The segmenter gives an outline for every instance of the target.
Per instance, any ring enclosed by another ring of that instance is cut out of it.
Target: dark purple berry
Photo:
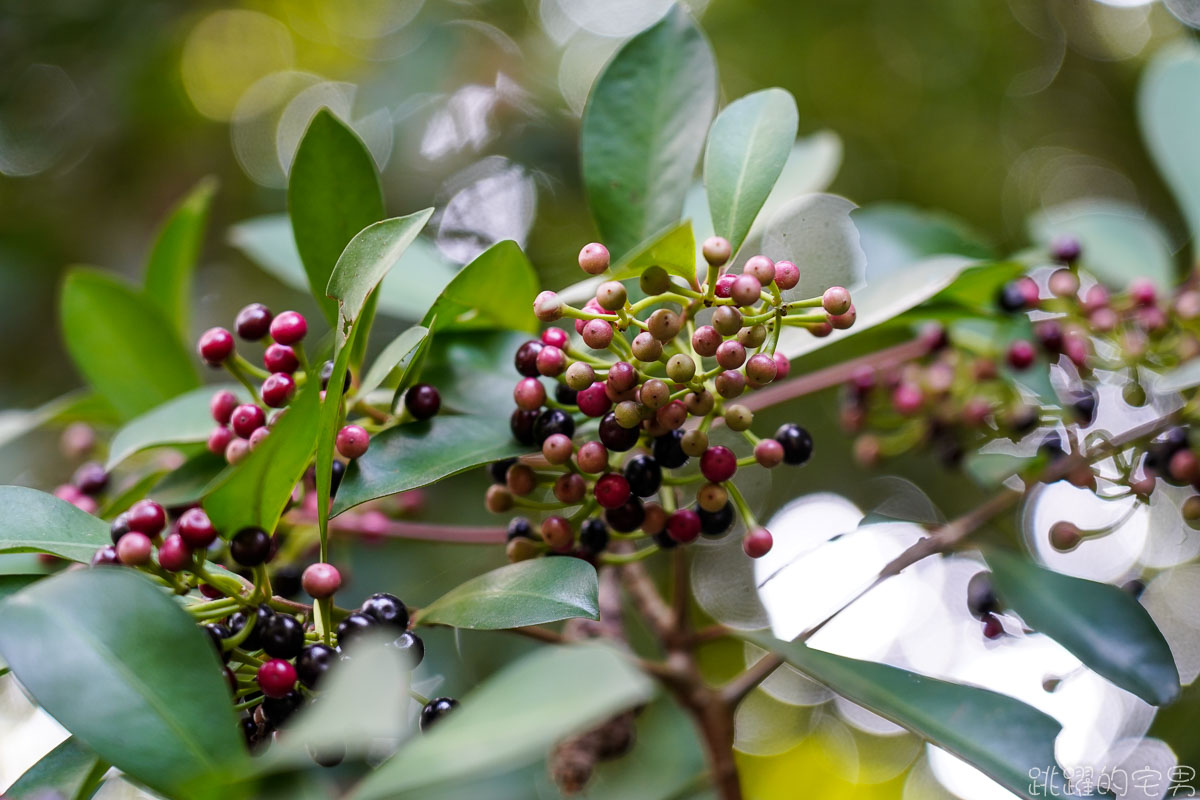
[[[615,413],[610,411],[601,418],[598,430],[598,437],[601,443],[609,450],[615,452],[625,452],[633,448],[637,443],[640,436],[640,431],[637,427],[629,429],[622,427],[619,423]]]
[[[328,360],[323,363],[320,372],[321,389],[327,389],[330,378],[331,379],[334,367],[334,361]],[[347,370],[344,376],[343,385],[343,392],[348,391],[352,384],[351,371]]]
[[[603,521],[597,518],[589,518],[582,523],[578,540],[581,549],[591,555],[598,555],[606,549],[609,539],[609,530]]]
[[[577,398],[578,392],[574,390],[562,383],[557,383],[555,390],[555,398],[557,402],[563,405],[573,406],[577,405]]]
[[[294,618],[285,614],[277,614],[265,620],[261,633],[262,649],[269,655],[276,658],[289,659],[296,658],[304,644],[304,629]]]
[[[262,339],[269,331],[273,317],[272,313],[264,304],[254,303],[244,307],[237,315],[235,322],[235,328],[238,336],[248,341],[256,341]]]
[[[120,561],[115,546],[110,545],[99,548],[93,556],[90,562],[91,566],[119,565]]]
[[[426,420],[436,415],[440,409],[440,396],[435,387],[423,383],[412,386],[406,393],[404,397],[405,408],[416,420]]]
[[[533,439],[539,448],[552,434],[561,433],[569,439],[573,437],[575,429],[574,419],[567,413],[559,409],[547,409],[539,415],[533,425]]]
[[[72,482],[79,491],[87,495],[95,495],[101,493],[108,486],[109,476],[102,466],[95,462],[87,462],[80,466],[73,475]]]
[[[213,643],[217,653],[222,661],[228,661],[230,656],[231,651],[224,650],[222,641],[232,635],[230,628],[222,624],[208,624],[203,626],[205,630],[209,635]]]
[[[719,537],[725,534],[732,526],[734,519],[734,509],[732,503],[727,502],[724,507],[715,512],[709,512],[700,507],[697,512],[700,518],[701,534],[710,537]]]
[[[318,643],[304,647],[296,658],[295,665],[299,681],[307,688],[314,689],[321,678],[338,659],[337,651],[333,648],[323,644]]]
[[[506,534],[506,540],[510,541],[516,538],[525,538],[530,539],[534,538],[532,525],[528,519],[523,517],[515,517],[508,523]]]
[[[242,650],[253,651],[262,649],[261,634],[267,620],[274,616],[274,612],[264,605],[253,611],[239,610],[229,617],[229,626],[233,634],[237,634],[248,624],[252,614],[256,615],[250,632],[239,646]]]
[[[807,430],[794,423],[789,423],[780,427],[773,438],[783,446],[784,455],[783,459],[786,464],[798,466],[805,464],[811,457],[813,450],[813,439]]]
[[[241,566],[252,567],[260,565],[266,561],[271,551],[271,537],[260,528],[249,527],[241,530],[230,541],[229,549],[231,557]]]
[[[265,697],[262,703],[263,714],[268,722],[275,728],[282,726],[291,715],[300,708],[303,703],[303,697],[300,692],[293,690],[281,697]]]
[[[331,482],[331,488],[330,492],[331,498],[336,494],[341,481],[346,469],[346,465],[342,462],[336,460],[332,463]]]
[[[411,668],[416,668],[423,660],[425,651],[425,647],[422,639],[412,632],[406,631],[389,644],[389,645],[407,656],[411,659]]]
[[[360,607],[360,612],[379,623],[393,626],[403,630],[407,628],[409,616],[406,606],[399,598],[387,593],[376,593],[367,598]]]
[[[514,364],[518,373],[526,377],[536,377],[540,374],[537,367],[537,358],[544,346],[541,341],[531,340],[522,345],[516,352]]]
[[[604,518],[608,525],[614,530],[621,533],[630,533],[640,528],[645,518],[645,510],[640,498],[632,496],[619,508],[607,509],[604,513]]]
[[[423,732],[459,705],[458,701],[451,698],[441,697],[430,701],[421,709],[419,720],[419,728]]]
[[[681,441],[683,437],[683,431],[677,429],[655,439],[653,447],[653,455],[660,466],[665,468],[672,469],[683,466],[689,458],[682,448]]]
[[[514,458],[510,459],[505,459],[491,463],[488,467],[489,475],[493,483],[501,485],[505,484],[508,469],[513,465],[517,463],[517,459]]]
[[[527,411],[520,409],[515,409],[510,418],[510,429],[516,442],[526,445],[533,445],[535,441],[534,432],[534,425],[540,416],[538,411]]]
[[[336,631],[339,647],[343,649],[356,638],[378,624],[374,618],[362,613],[355,612],[344,618],[338,625]]]
[[[123,535],[127,533],[131,530],[127,513],[123,513],[114,518],[110,526],[110,533],[113,544],[115,545]]]
[[[967,606],[970,613],[977,618],[982,619],[985,614],[991,614],[999,609],[999,604],[993,589],[990,572],[980,572],[971,577],[967,587]]]
[[[662,471],[658,463],[653,457],[646,455],[638,455],[629,460],[624,467],[624,475],[632,492],[639,497],[649,497],[657,492],[661,484],[662,478]]]
[[[1026,308],[1026,296],[1020,285],[1015,280],[1002,286],[997,295],[997,303],[1001,310],[1008,313],[1014,313],[1022,310]]]
[[[679,542],[672,538],[666,530],[664,530],[651,537],[654,542],[658,545],[660,549],[667,550],[678,546]]]

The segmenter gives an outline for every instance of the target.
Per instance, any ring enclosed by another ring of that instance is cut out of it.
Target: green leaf
[[[62,287],[60,317],[66,346],[79,372],[107,400],[123,419],[130,419],[199,385],[192,354],[184,346],[175,329],[157,305],[122,282],[98,270],[77,267],[69,271]]]
[[[210,779],[238,769],[246,760],[219,660],[206,635],[172,598],[135,571],[110,567],[60,573],[28,588],[0,605],[0,653],[35,701],[97,755],[157,791],[170,797],[193,798],[227,796]]]
[[[710,129],[704,159],[704,181],[715,233],[729,240],[736,254],[784,167],[796,138],[798,123],[798,113],[794,97],[784,89],[771,88],[750,94],[733,102],[720,112]]]
[[[227,536],[231,536],[243,527],[256,526],[269,532],[274,530],[295,486],[312,460],[316,445],[319,409],[319,381],[309,380],[271,430],[270,434],[241,462],[227,469],[215,480],[203,505],[217,529]]]
[[[983,486],[993,488],[1000,486],[1011,476],[1021,473],[1034,461],[1033,457],[996,452],[988,453],[972,451],[965,458],[963,468],[976,482]]]
[[[678,222],[716,102],[717,80],[714,56],[705,37],[687,12],[675,4],[661,21],[626,42],[601,73],[591,91],[583,115],[580,138],[583,178],[590,207],[603,241],[618,259],[653,235]]]
[[[1158,52],[1144,73],[1138,95],[1138,115],[1143,137],[1160,173],[1172,190],[1186,218],[1194,240],[1200,236],[1200,154],[1195,145],[1196,130],[1200,130],[1200,49],[1193,43],[1182,42]]]
[[[111,518],[127,510],[137,501],[147,497],[151,489],[159,483],[171,471],[164,469],[153,469],[136,476],[132,481],[127,480],[122,482],[115,492],[111,490],[96,516],[104,518]]]
[[[536,272],[526,256],[515,242],[506,240],[493,245],[464,267],[443,290],[422,320],[422,324],[432,330],[500,328],[536,332],[540,326],[533,314],[532,304],[539,290],[539,283]]]
[[[297,249],[307,275],[309,288],[332,326],[337,320],[337,306],[326,295],[326,288],[340,255],[356,234],[384,217],[384,200],[377,168],[371,154],[356,134],[327,109],[321,109],[312,119],[301,141],[291,168],[288,187],[288,207]]]
[[[210,410],[210,400],[216,392],[226,390],[234,392],[241,402],[249,402],[249,393],[238,383],[204,386],[176,397],[128,422],[114,436],[110,445],[106,469],[110,470],[135,453],[152,447],[206,442],[215,425]]]
[[[144,283],[146,295],[160,307],[168,319],[174,320],[176,329],[185,339],[189,334],[192,278],[201,252],[211,201],[217,187],[217,180],[211,176],[202,179],[174,209],[159,230],[147,262]]]
[[[1005,605],[1017,612],[1029,626],[1055,640],[1098,674],[1153,705],[1165,705],[1175,700],[1180,694],[1180,678],[1168,644],[1148,613],[1132,595],[1115,586],[1064,575],[1041,567],[1017,555],[994,549],[985,551],[984,556],[992,571],[994,586]]]
[[[591,727],[621,711],[647,701],[654,692],[649,678],[614,649],[597,643],[544,647],[509,665],[461,699],[461,706],[424,734],[410,740],[398,753],[367,776],[351,795],[354,800],[381,800],[397,793],[450,780],[515,769],[544,756],[554,743]]]
[[[362,319],[350,320],[346,341],[335,341],[335,359],[324,397],[319,406],[317,439],[315,453],[315,486],[318,498],[318,518],[321,560],[326,560],[328,549],[328,526],[332,486],[332,464],[337,431],[343,418],[343,406],[342,401],[345,388],[345,378],[357,338],[362,332]],[[327,631],[327,620],[318,620],[318,631]]]
[[[430,420],[396,426],[372,438],[370,449],[365,455],[351,462],[339,487],[333,511],[334,516],[352,507],[373,499],[424,486],[468,469],[522,454],[527,448],[512,440],[507,418],[441,415]]]
[[[946,682],[883,664],[849,658],[818,650],[797,642],[783,642],[764,632],[737,634],[763,648],[777,653],[795,668],[835,692],[909,730],[937,746],[961,758],[1019,796],[1030,797],[1030,769],[1045,770],[1056,764],[1054,744],[1062,725],[1044,713],[1010,697],[989,690]]]
[[[44,577],[39,574],[0,574],[0,602],[31,584]]]
[[[326,294],[338,301],[340,325],[339,332],[344,337],[351,322],[358,319],[366,304],[368,295],[372,293],[417,237],[433,213],[432,207],[407,216],[389,219],[370,225],[354,236],[337,261],[326,288]]]
[[[961,255],[979,259],[991,258],[994,254],[989,246],[963,222],[947,214],[921,210],[897,203],[877,203],[851,211],[851,219],[858,231],[860,244],[866,256],[869,274],[875,279],[891,274],[934,255]]]
[[[420,611],[416,617],[417,624],[440,625],[479,630],[496,630],[542,624],[575,617],[599,619],[597,600],[598,586],[596,570],[584,560],[565,558],[540,558],[513,563],[476,577],[451,590]]]
[[[375,359],[360,381],[358,396],[365,396],[383,384],[395,369],[402,364],[413,364],[423,349],[427,347],[430,340],[429,329],[422,326],[413,326],[394,338]]]
[[[96,755],[85,747],[74,737],[68,737],[22,774],[4,793],[5,800],[44,800],[49,796],[77,799],[90,797],[98,786],[103,773],[95,774],[97,770],[107,770],[107,765],[102,764]]]
[[[696,285],[696,245],[690,220],[686,220],[641,244],[611,268],[611,280],[621,280],[640,275],[647,268],[654,265],[664,268],[667,272],[681,277],[690,285]]]
[[[1200,385],[1200,360],[1193,359],[1185,362],[1163,374],[1153,379],[1153,389],[1158,393],[1179,392]]]
[[[119,423],[116,413],[104,399],[87,389],[77,389],[55,398],[34,409],[28,410],[17,409],[0,411],[0,449],[36,429],[49,424],[64,425],[79,421],[102,426],[114,425]]]
[[[1112,288],[1123,290],[1134,277],[1150,278],[1160,289],[1170,289],[1177,283],[1176,270],[1168,237],[1162,227],[1140,210],[1117,202],[1101,200],[1082,200],[1047,209],[1033,216],[1029,221],[1030,236],[1039,244],[1048,245],[1055,236],[1070,235],[1079,240],[1083,248],[1080,265]]]
[[[377,290],[379,314],[410,320],[420,319],[458,270],[458,266],[444,257],[434,244],[425,239],[417,238],[405,254],[406,269],[388,275]],[[228,236],[229,243],[265,271],[287,286],[303,292],[309,292],[308,280],[291,231],[291,223],[285,213],[258,217],[231,226]],[[415,281],[408,276],[420,276]]]
[[[859,235],[849,215],[857,206],[845,199],[834,195],[817,194],[799,197],[784,205],[768,222],[764,231],[761,252],[775,260],[792,260],[799,269],[801,278],[796,287],[783,293],[786,299],[801,299],[819,296],[826,288],[837,285],[853,288],[861,284],[866,273],[866,258],[859,242]],[[744,264],[750,253],[745,253],[737,259],[739,265]],[[856,297],[855,306],[862,308]]]
[[[200,501],[214,481],[229,465],[223,455],[214,454],[204,450],[194,455],[177,468],[163,476],[151,489],[149,493],[155,500],[166,507],[176,507],[189,505]]]
[[[0,508],[5,509],[0,519],[0,553],[39,552],[50,553],[72,561],[89,562],[97,549],[112,543],[107,523],[50,494],[19,486],[0,486]]]
[[[508,419],[512,412],[512,392],[515,381],[519,379],[512,362],[513,355],[521,344],[529,339],[528,334],[500,330],[483,332],[444,334],[429,338],[430,344],[423,373],[424,379],[438,388],[444,406],[460,412]]]

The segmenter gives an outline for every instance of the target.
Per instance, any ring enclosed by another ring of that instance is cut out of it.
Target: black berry
[[[338,659],[337,651],[333,648],[320,643],[307,646],[302,649],[296,659],[295,666],[298,678],[302,685],[310,689],[315,688],[321,678]]]
[[[274,727],[278,728],[296,711],[303,705],[303,697],[300,692],[293,690],[279,698],[265,697],[262,703],[263,714],[268,722]]]
[[[535,440],[534,435],[534,426],[539,416],[539,412],[535,410],[529,410],[515,409],[510,418],[510,429],[516,442],[526,445],[533,445]]]
[[[529,520],[523,517],[514,517],[509,523],[507,527],[506,540],[510,541],[516,538],[533,538],[533,528]]]
[[[262,649],[262,640],[261,635],[267,620],[275,614],[267,606],[261,606],[256,610],[257,614],[250,632],[242,641],[239,647],[247,651],[254,651]],[[249,622],[251,612],[242,609],[229,617],[229,626],[233,634],[238,634]]]
[[[1022,310],[1026,307],[1026,297],[1020,286],[1015,281],[1008,283],[1001,287],[997,295],[997,305],[1004,311],[1008,313],[1013,313]]]
[[[428,384],[417,384],[408,389],[404,397],[404,404],[409,413],[417,420],[426,420],[436,415],[440,409],[441,402],[439,393],[434,387]]]
[[[222,661],[228,661],[231,653],[223,649],[223,640],[230,637],[232,633],[229,627],[221,624],[207,624],[204,628],[212,640],[218,654]]]
[[[422,639],[418,636],[406,630],[389,645],[411,658],[411,665],[414,669],[422,662],[425,651],[425,647]]]
[[[683,431],[675,430],[654,439],[653,451],[654,457],[661,466],[670,469],[681,467],[687,462],[689,458],[683,449],[681,443],[683,436]]]
[[[811,457],[813,450],[813,439],[807,430],[794,423],[788,423],[779,428],[774,437],[783,447],[784,454],[783,459],[786,464],[797,466],[805,464]]]
[[[514,360],[516,370],[524,377],[537,377],[539,373],[537,366],[537,357],[544,346],[541,341],[531,340],[523,344],[517,351]]]
[[[661,484],[662,472],[658,463],[653,457],[645,455],[638,455],[628,461],[623,472],[632,492],[639,497],[649,497],[657,492]]]
[[[127,515],[123,513],[114,518],[110,526],[110,533],[113,543],[116,544],[120,538],[131,530]]]
[[[230,554],[234,561],[243,566],[252,567],[260,565],[266,561],[271,553],[271,538],[266,532],[259,528],[250,527],[240,530],[232,539],[229,546]]]
[[[382,624],[391,625],[402,630],[407,628],[409,617],[407,609],[403,602],[393,595],[386,593],[376,593],[367,598],[360,607],[360,612],[365,615]]]
[[[301,582],[302,573],[298,566],[291,565],[284,565],[275,570],[271,578],[271,585],[276,595],[285,598],[291,598],[298,594],[302,587]]]
[[[575,426],[574,419],[565,412],[559,409],[547,409],[539,415],[533,425],[533,440],[539,447],[552,435],[560,433],[570,438],[574,436]]]
[[[108,484],[109,480],[108,474],[101,465],[95,462],[87,462],[80,466],[73,475],[72,482],[82,493],[89,495],[95,495],[104,491]]]
[[[652,537],[653,541],[658,545],[660,549],[667,550],[676,547],[679,543],[664,530],[656,534]]]
[[[622,533],[629,533],[638,529],[645,519],[645,509],[639,498],[631,496],[624,505],[611,509],[607,509],[604,513],[605,520],[612,529]]]
[[[346,465],[342,462],[334,460],[332,464],[331,481],[331,487],[330,492],[331,498],[336,495],[340,483],[345,473]]]
[[[1097,404],[1097,397],[1095,391],[1086,391],[1074,397],[1071,407],[1080,423],[1086,426],[1089,426],[1094,422]]]
[[[612,452],[625,452],[631,449],[636,445],[640,435],[639,429],[635,427],[630,429],[625,428],[620,425],[614,412],[608,412],[601,419],[598,430],[598,439]]]
[[[304,644],[304,630],[300,623],[290,616],[283,614],[277,614],[265,620],[261,633],[262,649],[269,655],[276,658],[291,659],[297,656]]]
[[[258,341],[268,334],[273,316],[269,309],[263,304],[255,303],[246,306],[238,314],[235,321],[235,326],[238,336],[248,341]]]
[[[555,391],[555,395],[556,401],[563,405],[573,406],[577,405],[577,398],[578,392],[574,390],[562,383],[557,383]]]
[[[451,698],[442,697],[432,700],[422,708],[419,719],[419,726],[421,731],[426,731],[432,725],[458,706],[458,701]]]
[[[991,614],[999,609],[999,604],[993,590],[990,572],[980,572],[971,577],[967,587],[967,604],[969,612],[974,616],[981,619],[987,614]]]
[[[724,507],[715,512],[708,512],[702,508],[698,509],[701,525],[701,533],[706,536],[718,537],[726,533],[732,526],[734,519],[734,509],[732,504],[727,502]]]
[[[581,525],[579,537],[579,545],[586,552],[593,555],[598,555],[606,549],[609,539],[609,530],[603,521],[597,518],[589,518]]]
[[[331,378],[335,364],[332,360],[328,360],[323,363],[320,372],[321,388],[326,389]],[[352,378],[348,369],[344,375],[343,388],[344,392],[350,389]]]
[[[517,463],[517,459],[513,458],[494,462],[488,465],[489,475],[493,483],[501,485],[505,484],[508,468]]]
[[[355,612],[349,615],[338,624],[336,631],[339,647],[344,648],[357,637],[378,624],[374,618],[362,613]]]

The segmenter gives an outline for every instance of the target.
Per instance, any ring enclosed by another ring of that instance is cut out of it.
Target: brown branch
[[[620,566],[622,582],[633,603],[665,645],[677,639],[675,628],[677,620],[675,614],[667,605],[644,566],[641,562],[630,562]]]
[[[460,526],[390,520],[363,526],[360,515],[346,514],[330,520],[330,530],[357,535],[415,539],[453,543],[472,544],[494,544],[503,543],[506,538],[506,531],[503,527],[480,526]],[[315,518],[304,516],[303,521],[315,524]]]

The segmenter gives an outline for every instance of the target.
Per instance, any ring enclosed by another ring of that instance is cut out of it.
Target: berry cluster
[[[638,276],[639,299],[619,280],[603,281],[582,308],[574,308],[553,292],[541,292],[534,301],[534,313],[543,323],[571,319],[575,330],[552,326],[517,350],[512,433],[520,443],[540,447],[540,454],[495,464],[485,505],[496,514],[520,507],[550,512],[536,528],[526,517],[515,517],[509,527],[508,556],[514,561],[550,552],[603,560],[629,557],[604,554],[613,538],[654,540],[634,557],[730,532],[738,516],[746,528],[742,547],[750,557],[759,558],[771,549],[772,535],[758,524],[733,479],[739,468],[756,464],[769,468],[807,463],[814,447],[809,432],[794,423],[782,426],[771,439],[754,435],[752,409],[735,401],[747,392],[785,378],[791,365],[776,348],[782,326],[797,326],[819,337],[854,324],[855,312],[848,290],[834,286],[815,298],[789,299],[783,294],[797,287],[801,275],[795,264],[758,255],[749,258],[739,274],[723,272],[732,252],[728,241],[714,236],[702,245],[708,267],[705,282],[689,285],[652,265]],[[581,249],[578,265],[591,276],[609,270],[609,252],[595,242]],[[741,457],[725,445],[710,443],[709,432],[718,423],[743,436],[752,452]],[[699,474],[676,473],[695,457],[699,463]],[[693,495],[685,500],[682,491],[699,484]]]

